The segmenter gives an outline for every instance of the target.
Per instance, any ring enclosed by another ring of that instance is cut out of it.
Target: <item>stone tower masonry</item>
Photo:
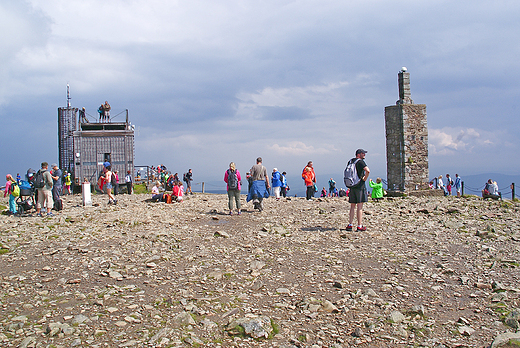
[[[385,107],[386,148],[387,156],[387,169],[388,191],[406,191],[428,188],[429,173],[428,162],[428,137],[426,104],[414,104],[411,98],[410,83],[410,75],[404,66],[398,75],[399,99],[395,105]]]

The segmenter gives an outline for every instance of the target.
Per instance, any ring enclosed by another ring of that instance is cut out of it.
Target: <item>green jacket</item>
[[[383,187],[382,183],[377,184],[377,183],[371,180],[370,182],[369,180],[369,185],[372,189],[372,195],[371,193],[372,198],[383,198]]]

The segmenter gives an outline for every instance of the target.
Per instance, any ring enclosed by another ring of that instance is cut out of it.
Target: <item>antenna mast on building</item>
[[[70,100],[71,100],[70,96],[69,85],[67,82],[67,108],[70,108],[71,106]]]

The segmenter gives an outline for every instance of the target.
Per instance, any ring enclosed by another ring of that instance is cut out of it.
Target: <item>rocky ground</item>
[[[365,204],[367,232],[346,232],[349,204],[344,198],[320,199],[310,202],[300,198],[278,201],[266,199],[264,212],[252,212],[252,203],[244,204],[242,216],[227,216],[227,195],[195,194],[181,204],[147,203],[145,195],[120,196],[117,206],[107,206],[107,196],[93,196],[94,207],[81,207],[81,196],[64,197],[65,209],[53,218],[0,216],[0,292],[0,346],[5,347],[174,347],[190,346],[221,347],[495,347],[512,345],[520,316],[520,212],[520,204],[508,201],[484,201],[475,197],[457,199],[453,197],[399,198]]]

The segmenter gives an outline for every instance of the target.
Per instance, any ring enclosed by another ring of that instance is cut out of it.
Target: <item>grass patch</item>
[[[133,193],[136,194],[142,194],[149,193],[146,186],[146,183],[141,183],[143,184],[137,184],[133,186]]]
[[[5,254],[9,252],[9,249],[5,249],[3,248],[1,249],[0,250],[0,255]]]

